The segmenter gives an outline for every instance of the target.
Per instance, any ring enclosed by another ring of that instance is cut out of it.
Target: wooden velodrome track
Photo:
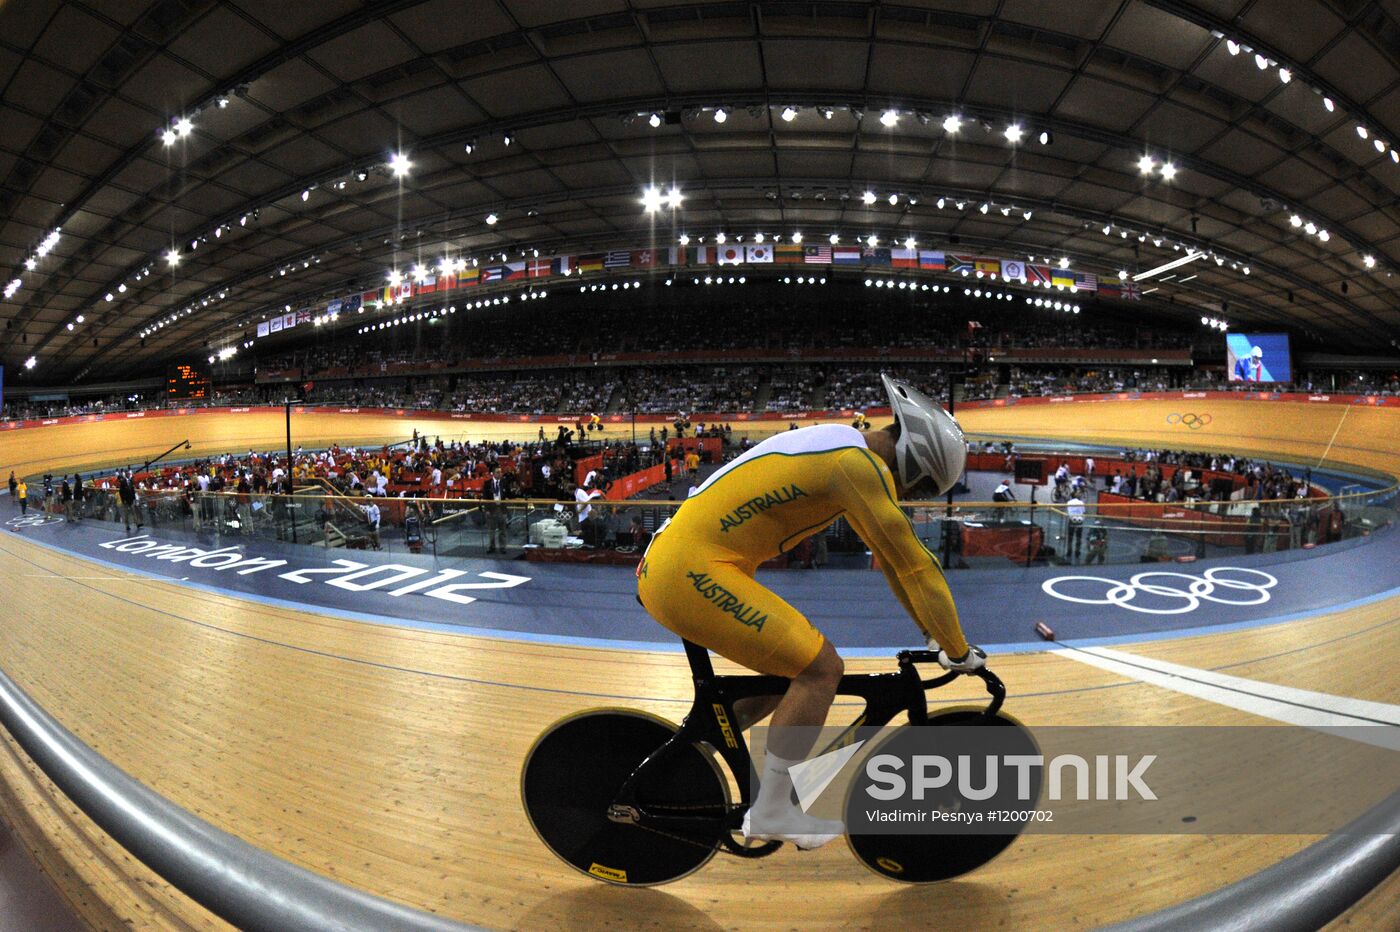
[[[1297,836],[1026,836],[994,863],[958,883],[904,888],[866,873],[839,843],[813,853],[782,852],[758,863],[718,857],[692,878],[660,889],[623,889],[599,884],[565,869],[533,836],[518,802],[518,771],[525,751],[542,727],[567,713],[598,704],[644,708],[674,719],[684,712],[689,686],[682,655],[543,645],[380,626],[209,594],[82,561],[9,534],[0,539],[0,664],[34,699],[98,752],[172,801],[267,851],[373,893],[476,924],[517,928],[922,926],[1034,928],[1087,927],[1142,914],[1215,889],[1276,862],[1315,840]],[[1282,403],[1140,401],[970,410],[961,415],[968,432],[1275,454],[1295,461],[1351,463],[1400,474],[1400,410]],[[1389,703],[1400,703],[1400,597],[1285,624],[1125,647],[1134,653],[1243,677]],[[133,860],[58,793],[6,735],[0,753],[0,810],[80,915],[96,927],[224,927]],[[1011,695],[1007,708],[1030,724],[1260,724],[1245,713],[1123,678],[1050,653],[994,657]],[[283,416],[278,412],[92,423],[0,432],[0,466],[27,474],[143,459],[188,436],[196,452],[278,448],[283,442]],[[294,421],[294,443],[312,446],[405,437],[412,430],[483,438],[510,426],[310,413]],[[1392,928],[1400,909],[1400,881],[1393,877],[1338,922],[1360,928]],[[1194,431],[1166,424],[1166,415],[1191,405],[1213,415],[1208,427]],[[852,661],[851,670],[882,669],[882,661]]]

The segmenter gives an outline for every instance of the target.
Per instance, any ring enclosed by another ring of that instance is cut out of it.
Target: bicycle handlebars
[[[950,671],[931,679],[919,679],[920,685],[926,689],[937,688],[947,684],[964,675],[975,676],[982,679],[992,700],[987,709],[986,714],[992,716],[998,713],[1004,702],[1006,693],[1004,684],[989,668],[985,667],[969,673]],[[901,670],[923,663],[937,663],[937,652],[926,650],[903,650],[896,655]]]

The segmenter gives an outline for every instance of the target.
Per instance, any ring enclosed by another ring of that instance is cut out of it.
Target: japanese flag
[[[718,265],[737,265],[745,262],[745,252],[743,246],[721,246],[718,250]]]

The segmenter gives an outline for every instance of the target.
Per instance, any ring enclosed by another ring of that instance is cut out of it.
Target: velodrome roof
[[[1208,253],[1144,298],[1247,326],[1289,326],[1339,348],[1377,350],[1400,336],[1400,28],[1400,0],[1112,0],[1055,4],[1025,0],[903,0],[899,2],[675,2],[671,0],[315,0],[14,0],[0,5],[0,280],[21,282],[1,307],[4,365],[40,358],[45,381],[111,375],[227,333],[260,312],[382,282],[386,268],[441,256],[674,244],[678,235],[878,236],[1004,255],[1061,256],[1098,275],[1144,271],[1196,250]],[[647,215],[638,199],[648,185],[681,189],[683,206]],[[143,338],[152,323],[188,307],[192,312]],[[412,163],[402,180],[387,167],[396,152]]]

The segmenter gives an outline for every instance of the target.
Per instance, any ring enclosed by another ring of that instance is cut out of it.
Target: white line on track
[[[1320,467],[1326,459],[1347,416],[1352,406],[1348,405],[1343,407],[1342,415],[1323,454],[1319,458],[1317,465]]]
[[[1322,728],[1379,724],[1400,726],[1400,706],[1334,695],[1242,678],[1216,672],[1188,667],[1108,648],[1072,648],[1059,652],[1060,656],[1129,678],[1273,720],[1304,727]]]
[[[47,573],[35,573],[33,574],[21,574],[25,577],[30,578],[45,578],[79,580],[100,580],[123,581],[133,581],[136,577],[103,575],[98,576],[80,575],[67,575]]]

